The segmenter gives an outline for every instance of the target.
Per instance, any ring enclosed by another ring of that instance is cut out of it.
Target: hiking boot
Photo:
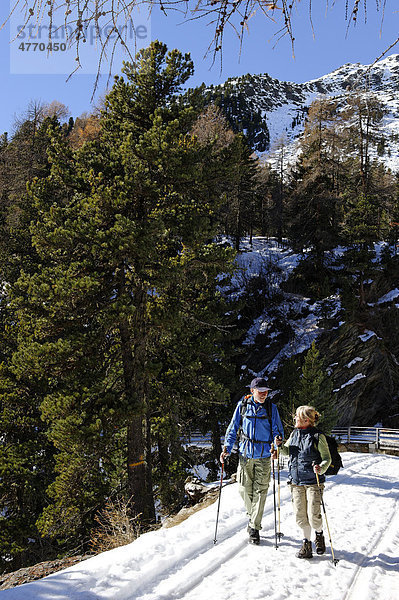
[[[252,543],[258,545],[260,544],[260,538],[259,531],[253,528],[248,525],[247,530],[247,531],[249,535],[249,539],[250,543]]]
[[[326,549],[325,541],[324,537],[323,532],[316,532],[315,542],[316,552],[319,556],[325,553]]]
[[[299,558],[312,558],[313,554],[312,553],[312,544],[310,540],[304,539],[303,542],[301,549],[299,551],[296,556]]]

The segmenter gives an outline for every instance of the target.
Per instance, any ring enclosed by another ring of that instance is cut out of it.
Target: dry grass
[[[139,516],[132,518],[129,514],[131,507],[130,501],[119,498],[114,501],[112,500],[108,501],[104,509],[96,515],[95,519],[99,526],[91,533],[90,546],[91,551],[98,553],[102,552],[128,544],[135,540],[140,534]]]

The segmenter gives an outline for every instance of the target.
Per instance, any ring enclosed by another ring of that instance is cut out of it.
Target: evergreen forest
[[[49,559],[95,551],[99,519],[110,506],[125,505],[127,527],[143,532],[184,505],[184,482],[192,465],[182,440],[194,430],[211,434],[213,447],[208,461],[212,477],[217,478],[220,440],[234,408],[249,382],[243,375],[244,352],[242,342],[253,321],[268,303],[278,313],[278,299],[268,291],[273,272],[266,269],[263,276],[243,278],[237,294],[237,258],[243,239],[270,238],[304,256],[284,284],[285,291],[321,301],[339,292],[346,334],[353,327],[371,328],[378,333],[387,403],[398,406],[399,310],[393,302],[377,313],[371,309],[371,300],[395,287],[399,279],[399,178],[370,155],[371,140],[377,138],[383,110],[377,98],[354,95],[345,107],[330,99],[315,100],[308,114],[297,163],[286,171],[281,146],[281,169],[274,170],[253,151],[265,149],[267,140],[255,135],[260,116],[243,115],[253,127],[233,121],[228,89],[216,95],[203,87],[187,90],[186,84],[195,69],[190,57],[157,41],[137,55],[135,64],[126,63],[100,109],[92,114],[66,120],[62,104],[33,105],[17,122],[13,136],[0,136],[0,355],[0,571],[11,571]],[[283,363],[274,380],[280,413],[289,432],[295,405],[312,402],[322,413],[326,431],[336,425],[339,407],[333,404],[327,357],[330,345],[327,339]],[[331,269],[330,252],[338,246],[346,247],[343,269]],[[375,261],[375,242],[386,242],[377,273]],[[331,317],[327,299],[321,317],[327,324]],[[288,337],[287,323],[280,323]]]

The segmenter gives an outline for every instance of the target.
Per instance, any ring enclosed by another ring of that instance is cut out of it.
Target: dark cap
[[[248,386],[252,389],[256,389],[260,391],[267,391],[272,389],[268,386],[266,379],[259,377],[252,379],[250,386]]]

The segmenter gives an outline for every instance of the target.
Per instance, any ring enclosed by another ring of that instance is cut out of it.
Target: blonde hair
[[[296,415],[297,415],[302,419],[309,419],[311,426],[314,426],[318,421],[321,415],[320,414],[314,407],[306,405],[305,405],[298,407],[296,410]]]

